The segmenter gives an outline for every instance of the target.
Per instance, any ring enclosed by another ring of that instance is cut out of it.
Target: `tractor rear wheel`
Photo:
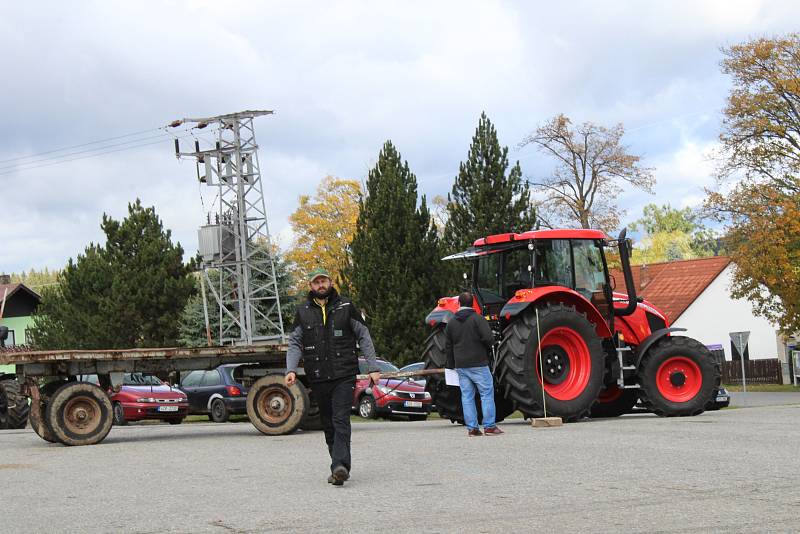
[[[610,385],[601,391],[595,404],[591,409],[591,417],[596,418],[604,418],[617,417],[630,412],[638,399],[638,390],[634,389],[622,389],[615,385]]]
[[[0,381],[0,429],[22,429],[26,427],[30,409],[27,398],[21,394],[21,387],[19,382],[13,378]]]
[[[464,419],[460,388],[456,386],[447,386],[443,375],[426,375],[426,390],[430,393],[432,400],[440,417],[464,425]],[[440,369],[445,367],[446,362],[444,325],[439,325],[427,338],[423,352],[423,360],[425,364],[425,369]],[[502,395],[502,391],[495,380],[495,393],[494,397],[495,403],[496,421],[499,422],[503,420],[514,412],[514,405]],[[476,394],[476,407],[479,423],[482,423],[482,410],[479,395]]]
[[[644,407],[660,416],[689,416],[701,414],[714,400],[721,378],[720,364],[706,347],[696,340],[681,336],[672,336],[663,338],[647,351],[639,366],[640,394]]]
[[[497,376],[505,391],[506,395],[526,417],[542,417],[546,411],[548,416],[559,416],[568,422],[587,417],[603,386],[605,356],[600,338],[596,333],[594,324],[585,315],[574,308],[560,303],[550,303],[539,309],[538,315],[539,319],[538,332],[541,337],[542,362],[538,358],[539,347],[535,309],[530,308],[505,328],[498,354]]]

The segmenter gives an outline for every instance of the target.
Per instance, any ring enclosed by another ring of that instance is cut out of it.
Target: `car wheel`
[[[124,426],[128,424],[128,421],[125,419],[123,406],[119,402],[115,402],[113,406],[113,424],[117,426]]]
[[[360,417],[367,419],[377,419],[377,412],[374,400],[370,395],[364,395],[360,400],[358,410]]]
[[[212,400],[210,417],[213,422],[219,423],[223,423],[228,421],[229,417],[229,413],[227,408],[223,400],[219,398]]]

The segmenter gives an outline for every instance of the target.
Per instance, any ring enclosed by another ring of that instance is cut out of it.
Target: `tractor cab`
[[[471,285],[483,315],[499,317],[501,311],[521,290],[552,286],[567,288],[574,291],[604,311],[605,320],[610,320],[609,302],[613,285],[609,277],[604,252],[608,239],[602,232],[589,230],[545,230],[514,234],[505,234],[479,239],[470,250],[449,256],[445,260],[465,259],[473,261]]]

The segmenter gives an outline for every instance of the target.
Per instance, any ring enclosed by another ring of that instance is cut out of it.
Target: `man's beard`
[[[331,292],[332,288],[332,286],[324,290],[316,291],[315,290],[311,290],[311,295],[312,293],[313,298],[321,300],[328,298]]]

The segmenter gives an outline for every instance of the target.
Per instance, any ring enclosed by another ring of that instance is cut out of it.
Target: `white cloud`
[[[630,147],[659,171],[658,202],[693,203],[710,174],[701,156],[715,141],[728,81],[719,71],[719,47],[756,35],[791,31],[800,12],[796,2],[738,2],[649,3],[634,1],[555,4],[500,2],[201,2],[189,0],[157,4],[90,1],[6,5],[0,23],[0,70],[5,74],[0,109],[5,127],[0,134],[0,160],[163,125],[178,117],[210,115],[252,108],[277,109],[277,115],[256,122],[271,230],[283,247],[292,242],[288,219],[300,194],[311,193],[326,173],[363,180],[386,138],[393,140],[418,176],[421,190],[430,198],[449,190],[482,110],[495,122],[502,143],[513,146],[532,128],[560,111],[579,122],[626,123]],[[102,236],[98,226],[103,212],[122,217],[128,203],[138,197],[155,208],[189,253],[196,247],[196,228],[204,219],[192,164],[176,162],[168,139],[161,145],[13,174],[0,175],[0,222],[4,243],[0,250],[0,271],[59,266]],[[527,175],[548,172],[552,162],[527,148],[511,152],[510,159],[520,159]],[[631,214],[654,197],[632,195],[623,199]]]

